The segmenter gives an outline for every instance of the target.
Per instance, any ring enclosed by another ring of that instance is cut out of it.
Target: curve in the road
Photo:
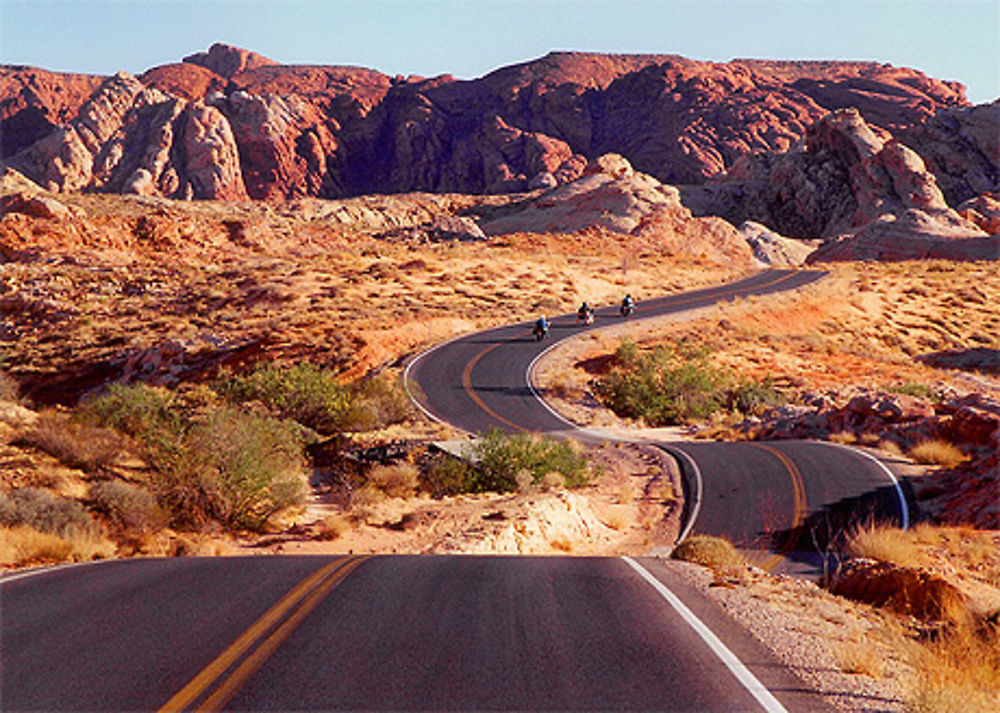
[[[866,453],[836,445],[816,442],[778,441],[745,443],[660,443],[679,459],[690,480],[684,533],[723,535],[744,546],[772,553],[759,563],[771,569],[791,558],[813,571],[822,564],[820,554],[834,530],[857,520],[891,520],[906,527],[909,521],[908,503],[901,487],[884,465]],[[552,343],[537,343],[530,334],[531,323],[515,324],[457,338],[422,353],[409,363],[403,379],[415,402],[426,414],[473,434],[491,429],[553,433],[596,442],[608,440],[608,435],[576,427],[547,405],[532,385],[531,374],[536,361],[562,339],[622,321],[614,305],[599,309],[594,325],[579,324],[573,314],[552,318]],[[801,287],[825,276],[823,271],[767,270],[734,283],[643,301],[633,319],[655,317],[702,307],[743,296],[767,294]]]

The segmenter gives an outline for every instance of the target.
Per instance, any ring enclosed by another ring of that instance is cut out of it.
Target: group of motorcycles
[[[533,334],[536,341],[541,341],[549,335],[550,323],[543,314],[536,322],[533,330]],[[593,324],[595,317],[594,309],[586,302],[583,302],[577,312],[577,322],[582,322],[587,325]],[[620,304],[619,311],[623,318],[628,318],[635,312],[636,304],[631,295],[626,295]]]

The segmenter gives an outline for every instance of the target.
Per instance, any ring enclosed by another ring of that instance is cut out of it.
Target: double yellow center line
[[[190,708],[199,711],[211,711],[220,710],[253,673],[266,661],[318,604],[354,570],[370,557],[365,556],[341,558],[319,569],[301,582],[274,605],[217,657],[159,709],[160,713],[179,711]]]
[[[791,551],[796,544],[799,536],[798,528],[802,525],[808,512],[808,504],[805,493],[804,481],[800,471],[791,458],[785,453],[774,447],[761,443],[750,443],[751,446],[767,451],[776,457],[784,466],[790,477],[793,490],[793,518],[789,530],[789,535],[783,546],[784,551]],[[767,571],[771,571],[784,559],[783,555],[775,553],[761,567]]]

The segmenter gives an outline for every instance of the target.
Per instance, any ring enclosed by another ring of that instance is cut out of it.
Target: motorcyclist
[[[626,315],[631,314],[635,309],[635,302],[630,294],[626,294],[622,301],[621,306],[621,314]]]
[[[581,320],[585,322],[589,322],[593,316],[593,309],[585,300],[578,310],[577,314],[578,320]]]
[[[550,324],[545,315],[541,315],[537,321],[536,320],[534,331],[537,336],[544,336],[548,334]]]

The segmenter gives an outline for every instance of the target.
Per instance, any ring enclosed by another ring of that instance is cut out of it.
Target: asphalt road
[[[664,598],[623,560],[612,558],[540,558],[388,556],[371,558],[281,557],[156,559],[120,561],[62,569],[0,584],[3,608],[1,708],[6,711],[231,709],[235,710],[612,710],[737,711],[765,709],[755,695]],[[823,710],[822,702],[745,633],[719,616],[718,610],[652,560],[644,564],[699,616],[712,621],[716,635],[780,704],[770,710]],[[314,589],[294,589],[312,574]]]
[[[460,709],[522,710],[823,711],[823,703],[707,599],[687,587],[656,559],[451,557],[346,557],[131,559],[0,578],[0,710],[427,710]],[[696,531],[724,531],[747,543],[766,534],[776,555],[789,556],[802,542],[803,526],[869,501],[892,507],[892,493],[875,465],[851,451],[813,443],[669,445],[691,469],[700,472],[692,521]],[[460,339],[418,358],[408,376],[421,387],[427,410],[473,432],[490,427],[558,431],[570,428],[538,402],[525,380],[526,370],[541,348],[520,325]],[[704,305],[733,296],[786,289],[816,279],[818,272],[771,271],[736,284],[640,304],[638,317]],[[582,329],[561,317],[554,326],[556,336]],[[598,325],[612,317],[611,308],[598,311]]]
[[[757,562],[771,571],[811,575],[822,573],[824,549],[834,531],[858,522],[889,521],[904,524],[909,520],[906,495],[886,468],[857,451],[828,443],[782,441],[770,443],[662,443],[663,447],[680,457],[691,487],[686,495],[690,502],[701,489],[700,508],[691,511],[691,526],[694,533],[721,535],[750,550],[761,550]],[[407,382],[422,408],[433,417],[475,434],[497,427],[511,432],[528,431],[572,436],[578,440],[600,442],[609,437],[593,430],[577,430],[543,405],[526,378],[535,360],[558,340],[622,321],[615,305],[598,309],[594,325],[579,324],[574,314],[554,317],[550,339],[537,343],[531,335],[532,323],[523,323],[465,336],[423,353],[408,366]],[[714,287],[640,302],[634,320],[671,314],[744,296],[767,294],[798,288],[825,276],[823,271],[768,270],[743,280]]]

